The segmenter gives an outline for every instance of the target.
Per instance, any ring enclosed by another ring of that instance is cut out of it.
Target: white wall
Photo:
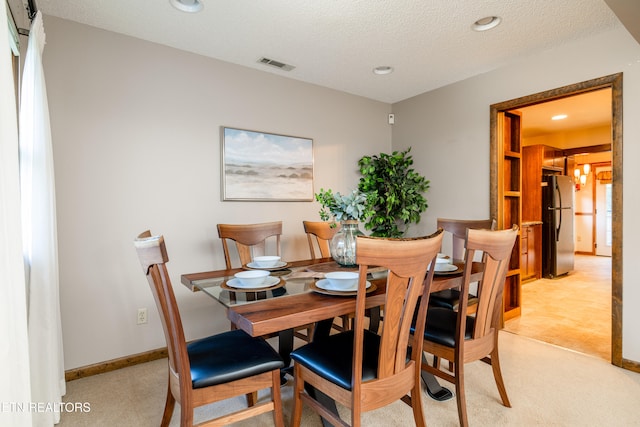
[[[357,160],[363,155],[390,151],[392,130],[387,121],[390,105],[218,61],[52,17],[44,17],[47,40],[44,56],[55,155],[62,314],[66,370],[165,346],[154,303],[132,245],[133,238],[146,228],[165,235],[171,260],[169,266],[188,340],[229,329],[222,307],[202,293],[193,294],[180,284],[180,274],[224,268],[224,260],[215,224],[284,220],[283,258],[298,259],[309,256],[301,221],[319,219],[317,202],[222,202],[220,192],[220,125],[307,137],[314,140],[315,186],[346,192],[358,185]],[[149,324],[136,326],[136,311],[140,306],[149,308]]]
[[[640,249],[632,243],[640,239],[640,224],[636,219],[640,206],[640,190],[634,183],[640,182],[640,170],[632,165],[640,158],[640,86],[640,45],[624,30],[616,30],[523,58],[520,62],[392,105],[397,122],[393,129],[393,148],[398,150],[412,145],[417,168],[431,180],[429,195],[429,208],[423,219],[422,227],[428,229],[434,226],[437,217],[489,217],[489,134],[489,105],[623,71],[623,147],[624,164],[623,219],[623,295],[623,358],[640,362],[640,337],[637,333],[637,326],[640,322],[640,310],[635,309],[640,303],[640,264],[636,261],[640,256]]]

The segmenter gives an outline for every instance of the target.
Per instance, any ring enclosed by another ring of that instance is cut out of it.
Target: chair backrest
[[[464,260],[464,253],[466,234],[467,229],[481,229],[494,230],[496,226],[496,221],[493,219],[471,220],[450,219],[442,218],[437,218],[437,227],[442,229],[447,232],[452,234],[452,258],[458,260]]]
[[[388,268],[384,309],[384,320],[381,332],[377,381],[382,381],[388,388],[389,384],[385,380],[407,369],[407,350],[413,318],[419,297],[428,296],[434,269],[426,273],[429,263],[434,262],[442,242],[442,229],[427,237],[407,239],[392,239],[357,236],[357,252],[356,256],[360,274],[359,285],[356,304],[353,365],[354,363],[353,391],[360,389],[363,351],[364,319],[366,292],[366,278],[369,265]],[[420,363],[422,343],[413,345],[410,363]],[[416,333],[422,334],[424,330],[425,312],[416,323]]]
[[[313,222],[315,221],[303,221],[303,225],[308,241],[311,255],[311,259],[331,257],[329,243],[340,227],[339,223],[333,223],[321,221]],[[319,250],[320,256],[316,256],[316,245]]]
[[[514,225],[512,229],[495,231],[485,230],[468,229],[466,240],[466,253],[464,279],[460,292],[460,305],[467,304],[472,262],[476,251],[482,251],[483,276],[479,282],[477,291],[478,305],[475,314],[474,329],[471,333],[472,339],[480,339],[488,335],[499,325],[502,308],[502,299],[505,280],[512,254],[512,250],[518,234],[518,226]],[[470,335],[466,330],[466,314],[465,310],[459,310],[456,330],[457,334],[456,340],[459,344],[464,341],[465,334]]]
[[[219,238],[221,238],[225,259],[226,269],[233,269],[227,239],[235,242],[241,265],[244,265],[250,262],[254,256],[266,255],[266,242],[269,237],[275,237],[275,241],[276,255],[280,255],[281,248],[280,241],[280,237],[282,233],[282,221],[275,222],[250,224],[217,224]]]
[[[185,338],[180,315],[166,265],[169,260],[163,236],[153,236],[148,230],[137,236],[134,243],[139,259],[152,291],[160,317],[168,350],[170,374],[179,382],[181,396],[187,396],[191,389],[191,382],[190,365],[188,357]]]

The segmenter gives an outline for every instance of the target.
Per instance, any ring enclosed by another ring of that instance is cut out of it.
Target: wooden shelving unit
[[[522,215],[522,158],[521,133],[521,115],[516,112],[506,112],[499,115],[499,133],[498,137],[499,151],[498,161],[502,164],[498,169],[498,227],[502,229],[511,228],[514,224],[521,227]],[[506,320],[521,315],[521,239],[519,235],[511,255],[504,291],[504,319]]]

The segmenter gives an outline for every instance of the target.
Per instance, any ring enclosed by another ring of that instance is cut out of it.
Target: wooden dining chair
[[[226,267],[228,269],[234,268],[232,263],[228,240],[234,241],[240,261],[240,267],[245,265],[251,262],[254,256],[265,255],[267,246],[267,239],[273,238],[275,245],[276,255],[281,255],[281,247],[282,221],[251,224],[217,224],[218,234],[222,241]],[[306,342],[310,341],[313,333],[313,325],[308,325],[295,329],[294,335]]]
[[[454,368],[452,374],[427,363],[422,363],[422,369],[455,385],[460,426],[468,426],[466,407],[464,379],[464,364],[479,360],[491,364],[495,381],[504,406],[510,406],[500,367],[498,344],[498,333],[501,323],[503,289],[513,247],[518,234],[518,228],[515,224],[512,229],[498,231],[467,229],[464,278],[461,290],[461,307],[466,304],[474,255],[478,251],[482,252],[483,275],[478,285],[478,306],[474,316],[470,316],[463,310],[454,311],[450,309],[430,306],[427,313],[423,344],[425,353],[431,354],[436,358],[443,359],[453,362]],[[417,332],[416,337],[422,336]]]
[[[280,239],[282,232],[282,221],[275,222],[248,224],[218,224],[217,227],[219,237],[222,241],[223,250],[227,269],[234,268],[232,264],[228,241],[230,240],[234,242],[236,247],[241,266],[245,265],[252,261],[253,256],[266,255],[267,239],[272,238],[275,240],[275,247],[276,255],[281,255],[281,244]]]
[[[169,260],[163,236],[152,236],[148,230],[138,236],[134,242],[142,268],[147,278],[160,315],[168,351],[169,377],[166,401],[161,426],[169,426],[175,403],[180,403],[181,427],[192,426],[194,408],[211,403],[246,394],[249,402],[249,408],[222,416],[210,421],[216,425],[225,425],[260,414],[272,411],[276,426],[284,426],[280,389],[280,369],[285,365],[277,352],[264,340],[252,337],[241,330],[229,331],[192,342],[186,343],[179,311],[166,265]],[[271,400],[256,405],[257,390],[271,387]]]
[[[303,221],[304,230],[307,236],[309,246],[311,255],[311,259],[324,258],[331,257],[330,248],[330,242],[334,235],[340,228],[340,224],[322,221]],[[319,252],[319,256],[316,256],[316,248]]]
[[[339,416],[324,406],[305,390],[306,383],[351,410],[351,426],[361,426],[361,413],[385,406],[400,399],[412,405],[415,423],[419,426],[425,426],[424,415],[422,411],[420,384],[421,342],[415,342],[409,358],[407,351],[411,326],[415,308],[420,297],[426,301],[433,277],[433,270],[426,274],[429,262],[434,262],[441,246],[442,229],[430,236],[411,239],[390,239],[358,236],[356,261],[359,265],[359,276],[354,329],[324,337],[297,349],[290,355],[294,361],[294,406],[292,416],[292,426],[300,426],[303,401],[333,425],[347,425]],[[380,335],[365,329],[366,282],[369,266],[382,266],[389,269],[385,287],[385,316]],[[416,330],[424,330],[426,302],[421,307]]]
[[[452,258],[455,260],[463,260],[465,252],[465,242],[467,229],[487,229],[494,230],[496,226],[496,221],[492,219],[472,220],[451,219],[437,218],[437,227],[442,229],[452,236]],[[448,289],[436,292],[431,295],[430,300],[431,305],[445,308],[449,308],[453,310],[458,310],[460,298],[460,293],[458,289]],[[467,303],[468,313],[471,314],[475,311],[478,300],[472,291],[468,297]]]

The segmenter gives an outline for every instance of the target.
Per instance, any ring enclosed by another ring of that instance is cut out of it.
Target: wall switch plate
[[[391,112],[388,116],[388,122],[391,126],[392,125],[395,123],[395,115],[392,113]]]
[[[137,314],[137,323],[138,325],[142,324],[146,324],[148,320],[147,316],[148,312],[147,313],[147,308],[139,308]]]

